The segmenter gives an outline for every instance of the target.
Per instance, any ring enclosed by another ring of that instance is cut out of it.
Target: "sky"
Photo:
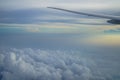
[[[108,19],[99,18],[81,15],[60,11],[47,8],[49,6],[53,7],[57,7],[71,10],[88,12],[92,13],[105,14],[120,16],[120,0],[0,0],[0,80],[81,80],[120,80],[120,41],[120,24],[116,24],[118,25],[107,23]]]
[[[115,9],[119,7],[120,7],[119,4],[120,1],[118,0],[110,0],[112,1],[106,0],[73,0],[75,1],[71,0],[64,0],[66,1],[62,0],[9,0],[11,1],[7,0],[1,0],[0,3],[1,1],[0,6],[0,8],[5,9],[3,8],[10,9],[17,9],[32,8],[37,8],[49,6],[53,6],[64,7],[78,9],[84,9],[82,8],[87,9],[111,9],[111,8]]]
[[[119,3],[120,1],[118,0],[110,0],[112,1],[107,0],[103,1],[105,0],[74,0],[76,1],[70,0],[45,0],[47,1],[39,0],[10,0],[12,1],[6,0],[1,0],[0,3],[0,13],[1,11],[0,18],[0,23],[1,33],[18,32],[18,33],[23,32],[39,33],[43,33],[62,34],[76,34],[85,35],[85,36],[89,34],[90,37],[85,38],[86,40],[80,38],[80,41],[76,41],[80,43],[91,43],[95,45],[99,45],[101,44],[105,45],[110,46],[114,45],[119,46],[119,41],[120,35],[119,37],[120,29],[120,25],[115,25],[107,23],[107,19],[91,17],[64,12],[55,10],[53,10],[46,7],[50,6],[57,7],[74,10],[79,11],[79,10],[82,11],[96,13],[108,14],[115,15],[119,16],[120,11],[119,10],[120,6]],[[115,39],[109,39],[109,37]],[[77,39],[77,37],[74,38]],[[98,37],[99,39],[99,40],[97,39]],[[77,40],[72,40],[75,41]],[[74,43],[77,44],[79,43]]]

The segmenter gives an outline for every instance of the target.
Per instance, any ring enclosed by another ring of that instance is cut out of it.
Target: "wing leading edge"
[[[75,14],[82,14],[82,15],[94,16],[94,17],[106,18],[106,19],[111,19],[110,21],[107,21],[112,23],[112,22],[116,22],[117,21],[117,23],[119,23],[120,24],[120,16],[113,16],[113,15],[104,15],[104,14],[86,13],[86,12],[77,12],[77,11],[67,10],[68,9],[56,8],[56,7],[47,7],[47,8],[56,9],[56,10],[66,11],[67,12],[75,13]],[[112,21],[111,20],[112,20]]]

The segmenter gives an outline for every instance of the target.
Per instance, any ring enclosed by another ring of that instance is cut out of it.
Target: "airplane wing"
[[[91,16],[103,18],[109,19],[116,20],[120,21],[120,16],[107,15],[103,14],[98,14],[92,13],[80,12],[69,10],[60,8],[52,7],[46,7],[49,8],[59,10],[60,10],[73,13],[78,14],[86,15]]]

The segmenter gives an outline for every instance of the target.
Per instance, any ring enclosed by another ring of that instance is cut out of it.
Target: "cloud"
[[[104,33],[120,33],[120,28],[116,28],[116,29],[104,30]]]
[[[23,49],[17,49],[13,48],[13,49],[2,50],[0,54],[0,74],[1,78],[0,80],[106,80],[104,79],[106,78],[99,75],[97,73],[93,75],[93,71],[92,71],[91,67],[92,67],[96,68],[93,65],[90,67],[88,63],[87,65],[83,58],[79,56],[75,56],[75,53],[71,52],[62,51],[54,50],[47,50],[33,49],[29,48]]]
[[[52,5],[56,6],[63,7],[73,8],[73,6],[70,5],[74,5],[74,9],[75,8],[82,9],[82,8],[87,9],[106,9],[110,8],[114,9],[115,8],[120,9],[117,7],[120,7],[119,4],[119,0],[110,0],[112,1],[105,0],[107,1],[103,0],[99,0],[101,1],[95,0],[83,0],[85,1],[81,0],[73,0],[75,1],[71,0],[65,0],[67,1],[61,0],[10,0],[12,1],[6,0],[2,0],[1,2],[0,0],[0,5],[1,9],[18,9],[33,8],[37,8],[49,6],[54,6]],[[115,4],[117,5],[114,5]]]

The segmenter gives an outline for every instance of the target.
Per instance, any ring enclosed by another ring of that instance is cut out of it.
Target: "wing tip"
[[[49,8],[54,9],[58,9],[60,8],[52,7],[46,7]]]
[[[46,7],[49,8],[55,8],[53,7]]]

